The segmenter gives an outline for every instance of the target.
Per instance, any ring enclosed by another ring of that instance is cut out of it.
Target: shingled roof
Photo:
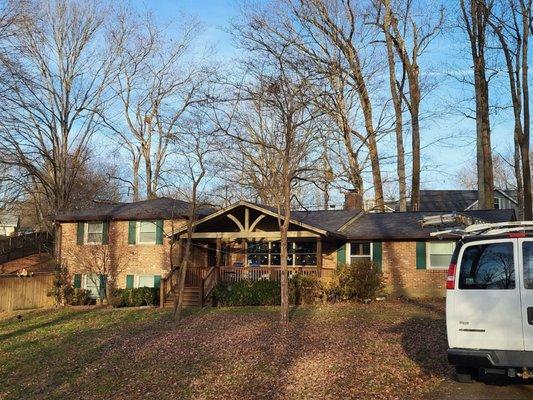
[[[332,232],[338,231],[346,224],[360,214],[360,211],[350,210],[319,210],[315,211],[292,211],[291,214],[292,219]]]
[[[363,214],[340,231],[351,240],[417,240],[430,238],[430,234],[434,229],[421,227],[420,221],[426,216],[443,214],[439,212],[418,211],[414,212],[374,213]],[[460,212],[479,221],[493,223],[498,222],[513,221],[517,219],[513,210],[472,210]]]
[[[58,222],[81,221],[118,220],[139,220],[162,219],[170,219],[188,216],[189,203],[184,201],[163,197],[162,198],[126,203],[102,204],[97,204],[92,208],[67,212],[56,215],[53,219]],[[203,208],[197,214],[202,217],[214,211],[210,208]]]
[[[473,205],[478,199],[478,194],[477,190],[420,190],[420,198],[419,211],[438,211],[442,212],[457,211],[464,211]],[[516,203],[516,192],[512,190],[507,190],[495,189],[495,190],[515,203]]]

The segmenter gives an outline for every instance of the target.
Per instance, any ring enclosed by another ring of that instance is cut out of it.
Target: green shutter
[[[81,274],[75,274],[74,276],[74,280],[73,284],[74,288],[81,288]]]
[[[416,242],[416,268],[419,269],[426,269],[426,243],[424,242]]]
[[[100,299],[106,297],[106,292],[107,276],[104,274],[100,274],[99,277],[99,295]]]
[[[372,244],[372,260],[375,267],[378,271],[382,271],[382,242],[375,242],[373,243]]]
[[[136,230],[137,222],[135,221],[129,221],[128,240],[128,244],[136,244]]]
[[[128,289],[132,289],[134,286],[134,275],[127,275],[126,278],[126,288]]]
[[[107,245],[109,242],[109,223],[108,221],[104,221],[103,224],[103,229],[102,244]]]
[[[346,243],[345,243],[340,247],[338,248],[337,253],[337,266],[341,265],[346,263]]]
[[[85,223],[83,222],[78,222],[77,225],[77,244],[79,245],[83,245],[84,243],[84,231]]]
[[[163,226],[163,220],[157,220],[156,222],[155,220],[156,228],[156,244],[158,245],[162,245],[163,243],[163,233],[164,235]]]
[[[154,275],[154,288],[160,288],[161,278],[161,276],[159,275]]]

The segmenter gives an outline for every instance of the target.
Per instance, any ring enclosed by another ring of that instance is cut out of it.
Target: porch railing
[[[220,280],[234,282],[244,280],[280,280],[281,276],[281,267],[220,267]],[[313,276],[318,274],[316,267],[289,267],[288,270],[289,276],[297,273],[301,273],[305,276]]]

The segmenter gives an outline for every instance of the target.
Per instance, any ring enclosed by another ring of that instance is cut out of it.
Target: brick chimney
[[[363,211],[363,198],[362,194],[358,193],[356,190],[352,189],[345,193],[345,197],[344,208],[346,210],[350,210]]]

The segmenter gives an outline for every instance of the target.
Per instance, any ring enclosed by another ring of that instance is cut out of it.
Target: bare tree
[[[15,22],[16,34],[9,36],[4,42],[6,55],[0,59],[0,65],[8,78],[2,81],[0,108],[0,162],[10,168],[12,182],[26,190],[38,191],[40,200],[44,202],[40,207],[45,214],[70,208],[71,194],[79,172],[87,160],[90,140],[96,130],[98,122],[97,112],[104,106],[105,92],[111,73],[110,57],[103,57],[101,35],[105,13],[98,4],[78,1],[51,0],[42,2],[30,1],[20,4],[24,17]]]
[[[528,46],[530,31],[532,0],[500,0],[492,10],[488,22],[499,42],[506,67],[513,110],[514,122],[514,136],[515,150],[514,155],[515,173],[517,185],[517,195],[522,216],[526,220],[531,220],[533,211],[530,162],[529,155],[530,119],[529,102],[528,55]]]
[[[112,86],[120,104],[119,119],[110,119],[109,124],[123,149],[128,153],[131,164],[131,184],[134,200],[139,200],[141,196],[140,180],[144,180],[146,198],[154,198],[163,186],[165,177],[169,172],[169,162],[172,156],[172,139],[178,130],[192,107],[205,100],[204,89],[210,72],[191,57],[191,44],[200,32],[199,24],[193,20],[183,24],[179,32],[172,31],[170,26],[161,27],[149,16],[135,16],[131,11],[123,11],[118,18],[118,24],[111,32],[112,41],[117,53],[118,74]]]
[[[494,207],[494,179],[493,174],[489,108],[489,78],[487,74],[486,58],[485,56],[487,44],[487,29],[492,9],[494,4],[494,0],[460,0],[461,22],[469,40],[471,55],[473,63],[476,112],[477,163],[478,196],[480,208],[490,209]]]
[[[421,148],[420,139],[420,105],[422,98],[419,59],[429,44],[440,32],[444,19],[444,13],[442,7],[439,11],[439,18],[434,23],[421,21],[417,18],[413,9],[413,0],[402,2],[395,9],[390,0],[380,0],[383,7],[383,22],[378,22],[384,32],[389,68],[389,78],[392,98],[396,119],[395,127],[397,144],[400,208],[402,208],[402,198],[406,196],[405,181],[405,169],[403,149],[402,124],[402,96],[409,111],[411,125],[412,163],[411,186],[411,208],[417,211],[420,199]],[[396,77],[394,48],[402,66],[402,76],[399,81]],[[408,97],[404,92],[405,77],[407,77],[408,89]]]

